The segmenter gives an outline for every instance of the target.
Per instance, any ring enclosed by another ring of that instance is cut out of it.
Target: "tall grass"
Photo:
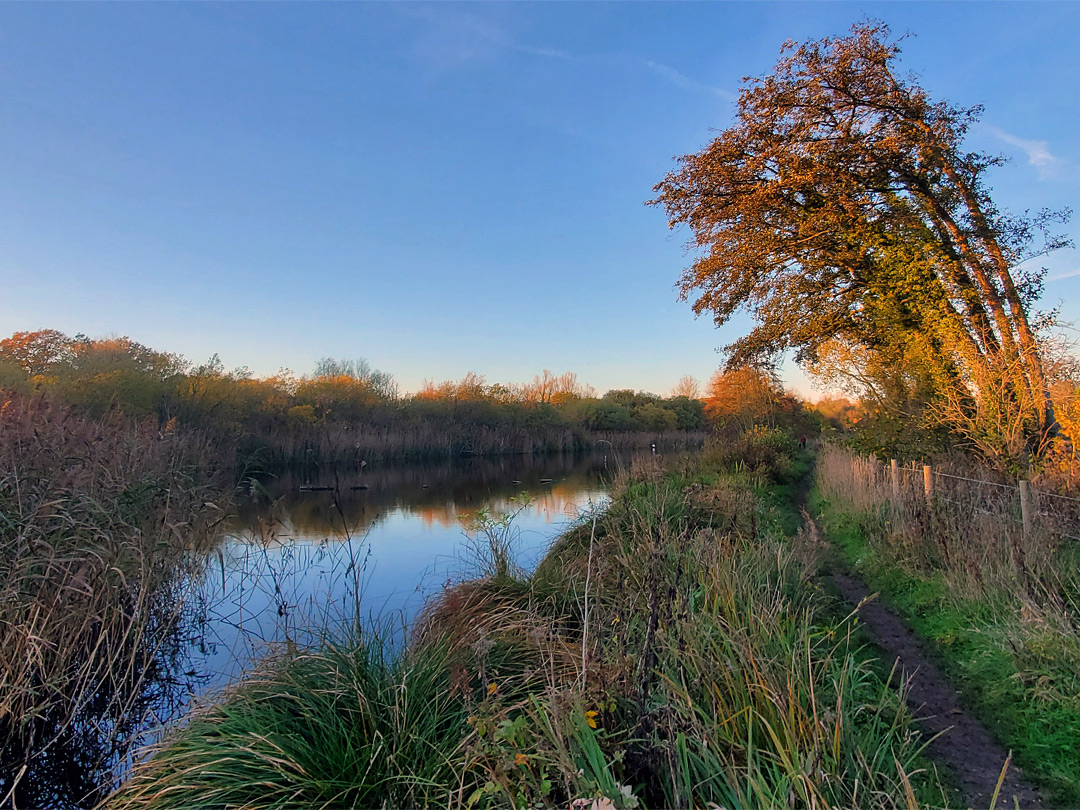
[[[209,450],[194,434],[183,438],[115,416],[91,421],[39,398],[7,398],[0,402],[0,801],[22,806],[90,803],[113,788],[115,774],[143,730],[148,712],[167,710],[166,702],[180,698],[170,684],[170,660],[180,653],[175,631],[180,618],[185,566],[194,559],[195,545],[219,512],[206,506],[211,496]]]
[[[328,643],[311,652],[286,649],[253,680],[233,688],[167,740],[113,799],[115,807],[264,806],[322,806],[564,807],[602,797],[614,807],[910,807],[922,799],[942,800],[934,776],[920,771],[922,739],[910,728],[901,697],[883,683],[851,638],[851,619],[837,618],[830,603],[811,583],[817,549],[810,537],[781,538],[772,528],[781,524],[745,482],[752,476],[696,472],[692,480],[647,466],[622,477],[609,510],[586,518],[557,542],[533,574],[524,576],[489,547],[487,575],[449,588],[427,606],[406,649],[390,659],[376,640]],[[503,534],[488,536],[497,547]]]
[[[824,446],[817,462],[817,488],[826,501],[859,515],[876,552],[908,570],[939,579],[957,600],[985,600],[993,603],[1024,604],[1028,611],[1075,614],[1080,605],[1080,571],[1074,560],[1070,535],[1080,533],[1073,510],[1054,510],[1054,504],[1044,503],[1029,532],[1024,531],[1017,486],[996,480],[990,471],[940,464],[932,478],[933,494],[929,501],[925,496],[922,469],[901,466],[895,495],[890,468],[873,458],[861,457],[838,447]]]
[[[880,590],[902,611],[919,632],[937,642],[955,679],[964,686],[968,697],[1015,755],[1025,772],[1058,791],[1058,801],[1071,805],[1080,802],[1080,754],[1074,745],[1080,731],[1080,547],[1074,539],[1080,525],[1067,502],[1057,504],[1044,495],[1030,531],[1024,532],[1017,488],[988,472],[958,464],[936,466],[947,475],[933,477],[933,498],[926,499],[921,470],[901,469],[898,491],[894,492],[890,469],[874,459],[861,457],[839,447],[824,447],[817,464],[818,505],[827,526],[873,589]]]
[[[884,687],[852,645],[847,622],[835,624],[822,597],[808,584],[815,567],[813,550],[804,536],[786,542],[762,529],[769,524],[754,496],[742,486],[727,484],[690,486],[663,479],[651,484],[634,483],[608,513],[594,558],[601,562],[592,576],[597,598],[591,608],[597,632],[591,646],[589,682],[600,690],[612,724],[629,732],[610,755],[625,764],[628,783],[645,785],[641,798],[652,806],[702,806],[711,802],[727,807],[788,806],[792,801],[813,806],[904,806],[906,781],[915,764],[921,743],[907,725],[907,717],[896,695]],[[559,560],[560,571],[581,565],[584,552]],[[552,562],[569,550],[556,548]]]

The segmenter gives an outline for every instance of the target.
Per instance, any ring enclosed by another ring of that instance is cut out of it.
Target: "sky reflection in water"
[[[480,508],[494,515],[516,513],[512,525],[515,562],[531,570],[556,536],[592,509],[607,503],[606,482],[615,471],[614,457],[598,454],[582,457],[478,459],[448,463],[366,469],[360,473],[326,473],[317,477],[285,476],[255,487],[253,497],[245,498],[220,547],[208,562],[192,639],[192,656],[207,690],[241,674],[275,645],[313,643],[321,632],[343,632],[358,614],[364,628],[380,622],[400,636],[425,601],[447,582],[476,575],[475,560],[468,552],[468,530]],[[302,491],[302,487],[331,487],[335,489]]]

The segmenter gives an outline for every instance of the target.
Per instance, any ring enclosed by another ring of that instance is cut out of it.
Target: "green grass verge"
[[[1048,790],[1056,806],[1080,807],[1080,695],[1068,702],[1040,696],[1040,679],[1053,679],[1054,645],[1061,641],[1047,635],[1042,651],[1010,642],[1016,625],[1022,620],[1019,607],[1007,598],[976,600],[960,599],[946,584],[940,572],[915,573],[878,551],[873,540],[875,518],[845,511],[830,503],[814,490],[810,498],[811,510],[847,565],[903,617],[918,636],[930,641],[947,675],[958,688],[965,707],[972,711],[1012,753],[1027,778]],[[1042,663],[1037,659],[1040,654],[1048,659]]]

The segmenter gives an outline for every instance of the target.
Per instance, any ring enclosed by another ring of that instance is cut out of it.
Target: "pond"
[[[191,667],[205,691],[240,675],[275,643],[313,643],[320,632],[358,624],[402,637],[416,613],[446,582],[480,574],[476,550],[478,513],[494,520],[511,515],[509,530],[515,563],[531,570],[557,535],[607,502],[607,480],[615,471],[616,457],[601,453],[583,456],[540,456],[467,459],[433,464],[366,467],[359,472],[327,471],[313,477],[291,474],[254,483],[240,500],[238,512],[208,563],[192,617],[190,644]]]
[[[393,643],[402,643],[419,609],[448,582],[479,575],[475,525],[478,514],[494,519],[509,515],[513,559],[525,572],[533,568],[557,536],[607,503],[609,481],[631,456],[600,452],[588,455],[513,456],[424,463],[371,465],[354,472],[329,469],[313,476],[294,473],[244,482],[214,552],[195,566],[196,573],[179,577],[152,602],[162,610],[131,660],[138,669],[137,691],[120,699],[103,683],[73,723],[47,733],[48,743],[24,760],[18,752],[1,752],[0,763],[14,763],[19,773],[0,776],[0,805],[55,807],[94,807],[130,770],[140,746],[159,740],[164,729],[182,721],[196,701],[209,698],[253,669],[266,654],[289,644],[307,645],[322,635],[377,628]]]

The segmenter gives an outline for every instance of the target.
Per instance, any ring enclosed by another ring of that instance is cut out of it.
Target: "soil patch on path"
[[[856,577],[843,574],[833,574],[830,579],[846,600],[859,608],[858,616],[891,661],[897,660],[907,686],[907,701],[922,728],[935,738],[928,747],[928,754],[951,771],[956,784],[971,807],[988,809],[1008,753],[993,739],[984,726],[961,708],[957,692],[926,653],[923,644],[898,616],[885,606],[874,600],[866,584]],[[1017,768],[1010,764],[1001,787],[996,807],[1011,808],[1016,804],[1025,810],[1050,807],[1039,791],[1023,781]],[[813,525],[807,516],[808,527]]]

